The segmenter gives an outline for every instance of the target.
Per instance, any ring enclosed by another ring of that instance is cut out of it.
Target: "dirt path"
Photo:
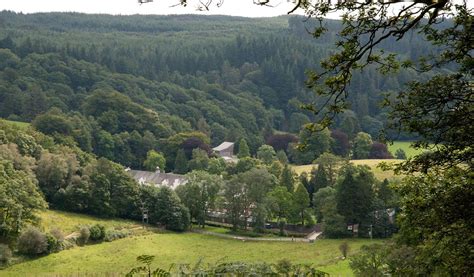
[[[203,234],[210,235],[223,238],[239,240],[244,241],[275,241],[296,242],[314,242],[321,233],[315,233],[317,232],[310,233],[311,237],[301,238],[291,238],[287,237],[277,238],[252,237],[248,237],[235,235],[224,234],[207,231],[201,230],[192,230],[192,232]]]

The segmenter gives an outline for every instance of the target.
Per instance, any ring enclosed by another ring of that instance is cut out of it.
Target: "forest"
[[[39,131],[52,135],[56,133],[66,136],[83,150],[134,168],[141,168],[147,152],[159,141],[181,133],[199,131],[209,138],[208,145],[215,146],[225,140],[237,142],[242,138],[246,139],[252,154],[277,131],[304,137],[302,126],[316,119],[311,112],[302,110],[300,106],[305,103],[324,101],[305,86],[305,70],[317,67],[320,59],[330,51],[338,25],[337,21],[330,22],[330,32],[321,40],[313,40],[298,16],[261,19],[214,17],[202,17],[193,15],[173,16],[103,16],[76,14],[39,14],[25,15],[4,11],[0,15],[0,43],[2,62],[0,69],[0,117],[20,121],[33,122]],[[382,76],[373,68],[354,75],[350,95],[351,109],[338,116],[330,128],[334,137],[352,141],[360,131],[370,134],[377,141],[388,121],[386,111],[380,104],[384,93],[394,95],[410,78],[423,78],[414,72],[404,71],[396,76]],[[423,47],[423,40],[413,37],[412,41],[393,50],[388,42],[383,47],[415,58]],[[168,155],[167,170],[173,170],[176,150],[158,149]],[[388,131],[386,136],[395,139],[414,139],[413,135]],[[313,161],[317,156],[304,159],[289,156],[293,162],[304,164]]]

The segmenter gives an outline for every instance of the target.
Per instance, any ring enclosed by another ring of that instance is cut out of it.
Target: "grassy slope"
[[[206,262],[228,261],[269,262],[274,262],[285,258],[298,263],[310,263],[315,265],[320,269],[330,273],[344,276],[351,275],[348,263],[339,259],[340,254],[338,247],[343,240],[319,240],[312,244],[308,243],[284,242],[245,242],[192,233],[177,234],[172,233],[131,237],[119,240],[113,242],[74,248],[34,260],[15,265],[0,273],[1,276],[22,276],[35,274],[56,273],[64,274],[83,273],[124,273],[136,265],[135,258],[142,254],[154,255],[157,257],[154,265],[166,268],[173,263],[196,263],[201,257]],[[361,245],[370,243],[370,240],[348,240],[351,250],[349,256],[357,252]]]
[[[0,120],[4,120],[6,122],[10,124],[15,125],[21,128],[25,128],[26,129],[29,125],[30,127],[30,123],[16,121],[12,121],[3,119],[0,118]]]
[[[409,158],[421,153],[425,150],[421,149],[415,149],[411,147],[410,148],[411,142],[409,141],[396,141],[392,144],[390,145],[389,143],[388,147],[389,151],[394,155],[395,155],[396,150],[400,148],[400,149],[404,150],[407,156],[407,158]]]
[[[78,227],[82,225],[86,225],[101,224],[108,228],[122,229],[123,228],[131,228],[139,226],[139,223],[133,221],[120,219],[102,219],[86,215],[59,211],[47,210],[39,213],[40,221],[41,228],[45,231],[49,231],[52,229],[57,228],[61,230],[64,234],[69,234],[79,229]]]
[[[395,163],[401,161],[394,159],[390,160],[368,159],[366,160],[351,160],[351,164],[352,163],[356,165],[365,165],[369,166],[377,179],[381,180],[386,179],[384,178],[390,179],[395,177],[392,171],[384,171],[377,167],[378,164],[382,162],[391,163]],[[312,168],[316,165],[311,164],[309,165],[293,166],[293,169],[298,175],[304,172],[310,173]]]

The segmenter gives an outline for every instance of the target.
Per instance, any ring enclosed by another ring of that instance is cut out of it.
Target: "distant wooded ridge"
[[[4,11],[0,14],[0,47],[2,51],[0,98],[0,117],[28,122],[53,109],[57,109],[51,115],[66,116],[73,127],[67,126],[61,131],[74,136],[81,148],[129,166],[141,167],[147,151],[158,140],[168,138],[183,132],[199,131],[209,137],[209,144],[214,146],[224,141],[246,140],[253,154],[275,131],[299,134],[303,125],[316,119],[312,113],[300,109],[301,103],[324,102],[305,86],[305,69],[319,68],[319,61],[334,49],[339,21],[327,21],[329,32],[317,41],[307,32],[317,24],[297,16],[283,16],[272,18],[248,18],[221,16],[180,15],[168,16],[129,16],[89,15],[74,13],[46,13],[25,15]],[[351,86],[350,109],[336,118],[331,129],[339,129],[351,139],[360,131],[368,133],[375,139],[386,124],[386,111],[378,105],[384,93],[395,96],[408,80],[428,78],[411,70],[405,70],[394,76],[380,76],[373,67],[361,73],[355,71]],[[405,58],[416,58],[432,49],[418,36],[412,35],[409,40],[400,42],[395,46],[390,41],[382,45],[385,51],[402,53]],[[124,143],[132,150],[133,156],[124,148],[119,151],[115,148]],[[414,138],[402,133],[401,138]],[[118,152],[112,154],[110,148]]]

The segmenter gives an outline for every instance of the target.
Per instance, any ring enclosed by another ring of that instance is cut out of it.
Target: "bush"
[[[72,238],[67,238],[69,239],[65,239],[61,241],[60,240],[59,247],[59,251],[66,250],[74,247],[78,244],[77,243],[76,239]]]
[[[20,236],[18,240],[18,249],[20,253],[30,255],[37,255],[45,253],[48,251],[48,241],[47,236],[36,228],[30,227],[23,232]]]
[[[50,234],[59,242],[62,242],[64,240],[64,236],[60,229],[56,228],[50,230]]]
[[[47,244],[48,244],[47,248],[47,252],[49,253],[58,252],[60,249],[60,242],[51,234],[46,234]]]
[[[104,240],[105,236],[105,228],[103,225],[97,224],[95,225],[94,225],[89,228],[90,234],[90,239],[93,241],[100,241]]]
[[[90,232],[88,227],[86,226],[82,226],[80,230],[80,234],[77,241],[79,245],[85,245],[89,240],[90,236]]]
[[[344,259],[346,259],[350,248],[347,242],[344,242],[339,245],[339,250],[340,250],[342,255]]]
[[[400,149],[397,149],[395,153],[395,157],[398,159],[407,159],[407,157],[405,151],[403,149],[399,148]]]
[[[9,262],[12,256],[12,252],[8,246],[9,245],[1,244],[0,245],[0,265],[7,265]]]
[[[105,232],[105,236],[104,240],[108,242],[124,238],[130,235],[130,232],[127,230],[118,230],[110,229]]]

